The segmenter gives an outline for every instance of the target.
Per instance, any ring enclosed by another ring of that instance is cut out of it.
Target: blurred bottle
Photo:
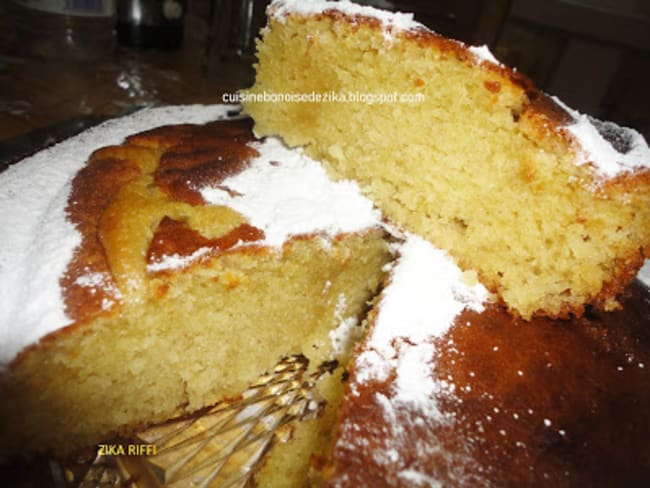
[[[186,0],[117,0],[117,35],[118,41],[121,45],[144,48],[175,49],[182,46],[184,21],[186,6]]]
[[[206,39],[206,45],[204,63],[204,71],[207,75],[217,77],[224,86],[231,85],[234,89],[252,85],[254,77],[255,40],[258,36],[261,28],[266,24],[266,9],[271,0],[215,0],[212,4],[209,29]]]
[[[266,23],[266,8],[271,0],[216,0],[212,5],[210,32],[208,36],[208,51],[214,50],[217,57],[229,57],[233,56],[253,58],[255,49],[255,40],[260,30]]]
[[[13,54],[60,60],[64,59],[69,60],[86,61],[111,55],[115,45],[114,29],[115,17],[115,0],[9,0],[5,6],[5,15],[14,29],[11,37]]]

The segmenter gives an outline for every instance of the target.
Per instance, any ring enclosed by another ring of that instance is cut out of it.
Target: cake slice
[[[354,179],[389,219],[450,253],[463,269],[475,269],[486,287],[497,294],[512,312],[528,320],[534,315],[561,317],[583,313],[587,303],[609,311],[617,307],[616,297],[635,275],[648,252],[650,241],[650,152],[640,133],[581,115],[539,91],[524,76],[498,63],[485,48],[474,48],[438,35],[412,20],[412,15],[390,13],[345,2],[276,0],[269,8],[269,21],[257,49],[258,62],[255,85],[241,96],[246,111],[254,118],[257,135],[279,135],[291,146],[303,146],[309,155],[324,162],[335,177]]]
[[[18,163],[0,175],[0,225],[4,230],[0,252],[0,398],[0,456],[25,455],[41,450],[62,458],[116,435],[127,435],[144,426],[197,410],[224,399],[236,399],[246,387],[285,356],[302,354],[314,370],[323,362],[344,361],[347,349],[329,335],[340,327],[353,331],[382,277],[382,267],[391,258],[377,212],[352,182],[332,183],[318,164],[274,139],[255,140],[250,119],[228,117],[228,106],[152,108],[102,125]]]

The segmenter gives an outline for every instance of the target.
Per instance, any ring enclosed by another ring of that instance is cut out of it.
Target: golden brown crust
[[[259,241],[265,237],[262,230],[248,224],[242,224],[221,237],[213,239],[206,238],[196,231],[190,228],[186,222],[178,221],[166,216],[160,222],[151,241],[146,258],[147,264],[154,264],[163,261],[167,256],[188,257],[200,249],[204,248],[209,250],[201,259],[208,259],[230,249],[239,243]],[[164,273],[171,273],[175,271],[166,269]]]
[[[637,195],[646,195],[650,189],[650,168],[645,168],[630,172],[625,172],[604,181],[597,187],[597,191],[605,195],[614,196],[621,193],[626,194],[628,198]]]
[[[184,131],[184,136],[176,140],[174,144],[165,149],[154,175],[155,182],[167,195],[176,200],[184,201],[193,205],[200,205],[205,203],[197,188],[209,185],[217,185],[227,177],[244,169],[250,159],[258,155],[257,151],[247,145],[254,140],[251,119],[240,119],[226,123],[219,121],[200,126],[195,126]],[[152,132],[148,137],[155,137],[156,133]]]
[[[65,274],[61,280],[61,285],[64,290],[65,306],[66,314],[76,321],[84,321],[102,312],[104,300],[108,299],[112,301],[116,298],[111,291],[115,286],[97,230],[101,216],[117,191],[123,184],[140,174],[138,166],[133,161],[95,156],[90,159],[88,165],[79,172],[75,179],[69,199],[67,211],[70,220],[76,227],[82,237],[81,243],[76,250]],[[104,276],[106,281],[100,287],[83,286],[77,281],[82,275],[99,274]]]
[[[243,169],[257,152],[248,145],[254,138],[250,118],[197,125],[187,124],[161,127],[128,137],[123,145],[100,149],[91,156],[87,165],[74,178],[66,212],[83,238],[61,282],[67,314],[74,322],[83,323],[102,313],[106,313],[119,302],[118,284],[111,268],[107,249],[115,224],[127,216],[115,215],[109,210],[125,187],[138,179],[153,177],[155,184],[166,194],[166,198],[153,194],[160,208],[165,209],[167,204],[171,212],[175,201],[199,205],[204,202],[195,188],[207,184],[216,184],[226,177]],[[232,246],[239,239],[248,241],[263,237],[262,232],[249,226],[240,226],[222,239],[207,239],[195,231],[183,234],[185,250],[209,245],[222,250]],[[164,235],[176,251],[180,251],[178,238],[169,233],[159,232],[151,255],[160,258],[164,244],[161,239]],[[140,207],[138,200],[124,202],[131,212],[147,213],[148,209]],[[97,283],[88,283],[89,277],[94,277]]]
[[[340,438],[325,472],[331,486],[409,486],[409,478],[400,478],[399,473],[406,470],[422,471],[445,484],[510,485],[614,486],[639,483],[647,475],[649,450],[647,438],[650,433],[650,391],[645,387],[650,381],[650,304],[647,287],[634,282],[622,296],[623,309],[609,314],[588,309],[584,317],[563,321],[540,318],[528,322],[512,318],[503,308],[491,306],[483,313],[463,312],[446,335],[435,342],[437,351],[431,371],[432,377],[456,385],[452,395],[441,394],[437,406],[454,420],[440,423],[402,404],[393,422],[377,395],[393,396],[393,381],[357,384],[354,370],[339,420]],[[396,430],[401,434],[391,441],[392,457],[381,457],[385,435]]]
[[[644,254],[641,248],[638,252],[631,255],[619,258],[616,261],[618,271],[613,279],[603,284],[600,292],[591,300],[589,300],[589,304],[601,310],[612,310],[612,307],[618,308],[620,305],[613,301],[612,297],[617,297],[621,295],[630,282],[632,282],[638,273],[644,262]]]
[[[601,310],[611,311],[620,308],[618,298],[636,277],[646,258],[646,254],[643,249],[639,249],[638,251],[628,256],[617,259],[617,271],[613,274],[615,278],[603,284],[600,290],[595,296],[585,297],[584,303],[580,306],[575,305],[562,307],[555,313],[544,312],[543,314],[536,314],[536,316],[542,316],[550,320],[558,320],[562,321],[582,317],[588,307],[594,307]],[[490,283],[482,276],[481,281],[484,285],[494,296],[498,296],[498,286],[494,283]],[[498,298],[499,305],[505,308],[509,308],[502,298]],[[514,317],[519,317],[517,310],[509,309],[509,313]]]

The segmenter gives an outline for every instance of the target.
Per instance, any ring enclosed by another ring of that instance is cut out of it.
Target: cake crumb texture
[[[337,3],[318,2],[322,10],[306,14],[286,8],[277,2],[259,45],[256,84],[244,94],[244,109],[253,116],[257,135],[280,135],[290,146],[304,146],[308,154],[325,162],[334,177],[354,179],[389,219],[448,251],[464,269],[476,269],[483,284],[499,296],[512,312],[529,320],[533,315],[560,317],[583,313],[586,303],[608,310],[618,307],[616,297],[639,270],[650,243],[650,173],[647,166],[621,167],[615,175],[604,176],[595,163],[585,161],[579,141],[568,129],[574,121],[571,114],[540,92],[525,77],[491,61],[479,58],[461,44],[420,28],[392,29],[387,39],[386,24],[374,17],[346,14],[335,10]],[[263,101],[263,94],[401,94],[421,96],[416,102],[364,103],[359,101],[293,102]],[[273,16],[275,7],[283,14]]]

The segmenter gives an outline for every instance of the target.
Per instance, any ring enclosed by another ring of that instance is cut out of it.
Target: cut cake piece
[[[0,217],[4,231],[0,260],[0,362],[0,455],[9,456],[44,451],[61,458],[118,434],[125,435],[150,424],[193,411],[227,398],[234,399],[261,374],[270,370],[284,355],[303,354],[314,369],[326,361],[345,360],[346,349],[329,335],[343,323],[353,329],[382,278],[382,267],[391,258],[377,212],[352,182],[332,183],[318,164],[274,139],[254,140],[249,119],[228,119],[229,106],[153,108],[106,123],[14,165],[0,176]]]
[[[639,270],[650,244],[650,150],[639,133],[580,115],[537,90],[524,76],[498,63],[485,48],[470,47],[435,34],[405,14],[390,13],[345,2],[277,0],[268,8],[269,22],[258,45],[255,86],[241,95],[245,111],[253,116],[257,135],[280,135],[290,146],[303,146],[308,154],[325,162],[334,177],[355,179],[389,219],[448,251],[464,269],[477,269],[482,282],[502,299],[511,311],[527,319],[536,314],[559,318],[582,313],[587,303],[607,310],[617,308],[616,296]]]

